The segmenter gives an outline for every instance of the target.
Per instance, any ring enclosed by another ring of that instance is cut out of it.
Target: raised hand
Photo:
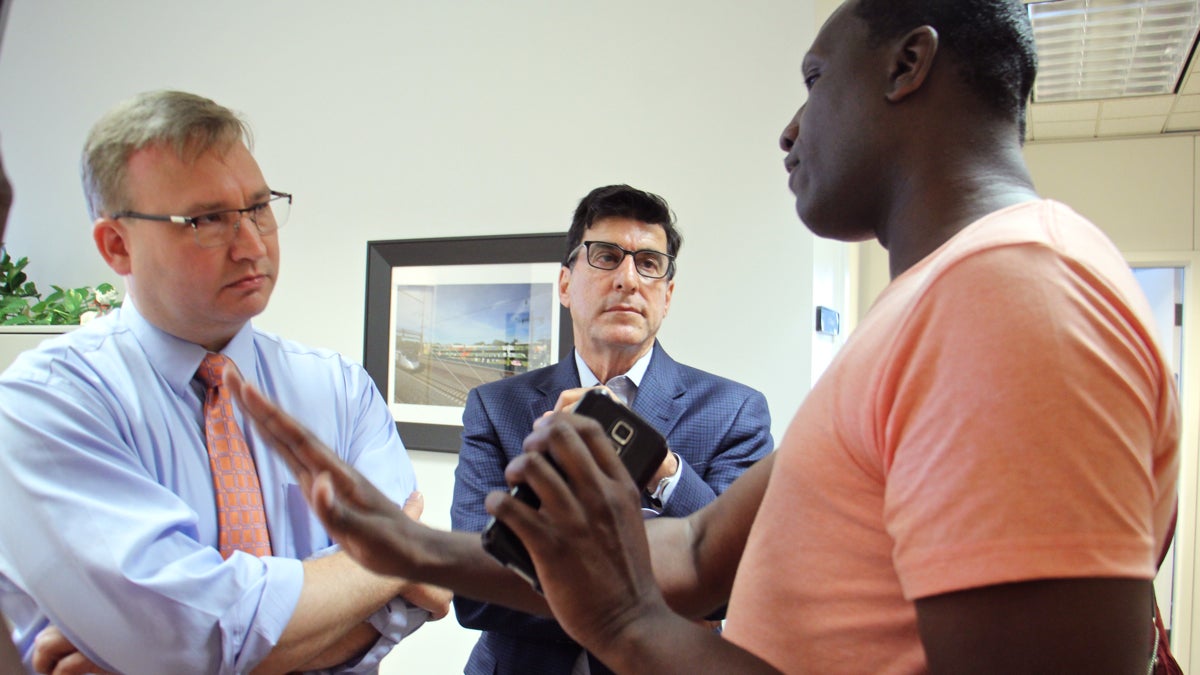
[[[241,410],[263,437],[288,464],[313,509],[333,539],[357,562],[373,572],[434,584],[476,599],[498,603],[533,614],[547,614],[545,601],[522,580],[493,559],[481,546],[479,533],[437,531],[418,522],[408,513],[423,507],[410,504],[403,510],[302,426],[238,376],[234,369],[225,370],[225,383]],[[413,599],[414,604],[428,608],[424,600]]]
[[[359,472],[347,464],[305,428],[269,401],[256,389],[247,383],[231,368],[225,371],[225,384],[243,412],[265,439],[287,463],[316,514],[334,540],[361,565],[377,573],[410,578],[412,556],[416,552],[411,534],[421,527]]]

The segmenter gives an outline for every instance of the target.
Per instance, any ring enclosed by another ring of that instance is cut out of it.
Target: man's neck
[[[1038,199],[1019,147],[1014,143],[994,151],[967,155],[957,160],[943,156],[936,166],[925,166],[926,171],[914,171],[906,180],[905,187],[893,202],[891,210],[886,217],[885,231],[879,233],[881,242],[889,251],[890,277],[895,278],[924,258],[970,224],[991,213],[1013,205]],[[978,163],[977,156],[987,157],[987,163]]]
[[[202,346],[209,352],[219,353],[249,322],[248,320],[236,326],[191,325],[169,320],[168,313],[151,303],[144,303],[137,298],[136,285],[128,282],[125,304],[133,307],[135,312],[141,316],[145,321],[159,330],[181,340]]]
[[[614,377],[625,374],[633,367],[636,362],[652,349],[653,345],[652,340],[648,345],[626,350],[607,349],[594,351],[576,346],[584,362],[601,383],[606,382]]]

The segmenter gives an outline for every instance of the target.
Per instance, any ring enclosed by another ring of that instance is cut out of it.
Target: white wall
[[[798,64],[813,33],[811,2],[761,0],[745,3],[619,0],[605,3],[464,2],[256,2],[158,3],[141,0],[15,0],[0,55],[0,141],[17,193],[8,240],[12,253],[31,256],[30,276],[40,284],[81,285],[114,278],[93,250],[77,173],[79,148],[91,123],[113,103],[138,91],[169,86],[200,92],[244,112],[256,130],[257,156],[272,184],[297,194],[291,222],[283,232],[283,276],[272,304],[258,324],[310,343],[361,355],[365,246],[367,240],[565,230],[576,201],[594,185],[623,181],[664,194],[677,212],[685,238],[675,302],[662,336],[673,356],[763,388],[780,418],[790,416],[809,382],[808,332],[787,320],[793,300],[810,297],[811,237],[794,218],[776,138],[804,94]]]
[[[1190,251],[1196,248],[1198,190],[1196,164],[1198,139],[1194,134],[1082,142],[1032,143],[1026,146],[1025,155],[1038,190],[1043,195],[1066,203],[1101,227],[1123,251]]]
[[[379,239],[564,231],[578,198],[597,185],[623,181],[660,193],[674,206],[685,239],[672,309],[660,337],[676,359],[749,383],[768,395],[778,440],[814,376],[813,305],[815,289],[845,275],[836,260],[814,287],[814,240],[795,219],[776,137],[804,96],[799,63],[816,29],[812,0],[611,0],[601,3],[380,0],[348,3],[216,0],[198,3],[139,0],[14,0],[0,53],[0,143],[17,195],[8,235],[9,251],[30,257],[29,275],[43,287],[116,281],[92,247],[77,171],[80,146],[92,122],[115,102],[144,89],[177,88],[195,91],[245,113],[256,132],[256,154],[272,186],[297,194],[291,221],[283,232],[283,273],[270,308],[256,323],[305,342],[361,358],[366,241]],[[395,655],[415,672],[454,672],[465,658],[461,643],[474,637],[444,621],[427,628]],[[427,520],[447,524],[453,456],[420,454],[415,459],[427,496]]]

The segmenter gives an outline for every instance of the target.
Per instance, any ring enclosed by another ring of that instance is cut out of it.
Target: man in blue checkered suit
[[[464,428],[452,506],[453,529],[480,532],[488,520],[483,501],[489,492],[506,489],[503,471],[509,460],[521,453],[523,441],[541,414],[576,400],[586,388],[605,385],[666,436],[671,451],[645,489],[642,503],[648,515],[684,516],[711,502],[747,468],[774,448],[765,396],[752,388],[673,361],[655,337],[668,310],[674,287],[675,259],[682,241],[667,203],[660,197],[622,184],[594,189],[578,204],[571,227],[558,287],[560,300],[572,316],[575,355],[554,365],[477,387],[469,393],[463,417]],[[454,604],[461,625],[483,631],[464,670],[469,674],[600,674],[610,672],[567,636],[555,621],[456,596]]]

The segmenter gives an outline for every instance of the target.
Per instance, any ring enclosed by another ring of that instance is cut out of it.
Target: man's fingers
[[[314,512],[326,527],[330,535],[345,546],[354,543],[347,540],[352,537],[370,540],[381,537],[383,527],[390,521],[402,518],[401,509],[384,496],[359,509],[359,501],[348,501],[330,474],[323,471],[314,478],[310,502]]]
[[[444,618],[449,612],[451,600],[453,596],[449,590],[440,587],[427,584],[417,584],[413,583],[400,595],[409,603],[430,612],[430,620],[434,621]]]
[[[537,511],[528,505],[513,497],[507,491],[496,491],[488,494],[484,502],[485,510],[509,527],[520,540],[528,545],[529,537],[534,536],[539,531],[537,522],[538,516]]]
[[[590,418],[573,414],[564,414],[548,418],[543,418],[526,439],[524,445],[525,450],[548,453],[558,465],[579,498],[583,499],[596,492],[589,463],[594,462],[608,478],[622,482],[628,478],[628,472],[624,467],[613,443],[598,423]]]
[[[110,671],[102,669],[81,653],[76,651],[59,660],[51,674],[54,675],[111,675]]]
[[[85,655],[78,651],[74,644],[54,625],[49,625],[35,637],[32,664],[36,672],[52,675],[111,675],[110,671],[106,671],[98,666]]]
[[[560,393],[552,412],[571,411],[575,405],[586,393],[592,389],[599,389],[609,393],[609,395],[613,395],[612,390],[603,385],[598,385],[593,387],[583,387],[568,389]]]
[[[322,473],[314,478],[310,502],[314,511],[331,537],[358,563],[377,573],[408,578],[411,571],[409,560],[404,553],[411,544],[412,522],[399,506],[382,496],[363,505],[344,499],[335,487],[334,482],[328,474]],[[364,487],[374,490],[373,486],[364,482]]]
[[[35,671],[39,673],[52,673],[59,660],[71,653],[77,651],[74,646],[61,632],[57,627],[51,624],[45,628],[35,637],[33,646],[32,665]]]
[[[268,438],[273,444],[296,454],[301,461],[309,459],[305,455],[312,450],[314,443],[310,433],[272,403],[255,387],[242,379],[233,369],[226,371],[225,382],[242,409]]]
[[[405,501],[402,510],[414,521],[419,520],[423,512],[424,506],[424,498],[421,492],[414,490]]]
[[[309,468],[296,451],[295,441],[279,436],[276,417],[283,413],[277,409],[254,387],[244,381],[234,369],[226,369],[224,378],[226,386],[242,411],[268,442],[284,460],[297,478],[303,481],[309,472]]]
[[[321,473],[314,478],[309,501],[313,510],[335,539],[345,532],[344,524],[347,519],[347,510],[341,504],[336,493],[331,477],[325,473]]]
[[[354,472],[313,434],[269,400],[256,388],[231,370],[227,370],[225,380],[239,405],[266,440],[287,463],[295,476],[302,482],[309,481],[319,473],[328,473],[338,488],[347,494],[358,495],[358,487]]]

